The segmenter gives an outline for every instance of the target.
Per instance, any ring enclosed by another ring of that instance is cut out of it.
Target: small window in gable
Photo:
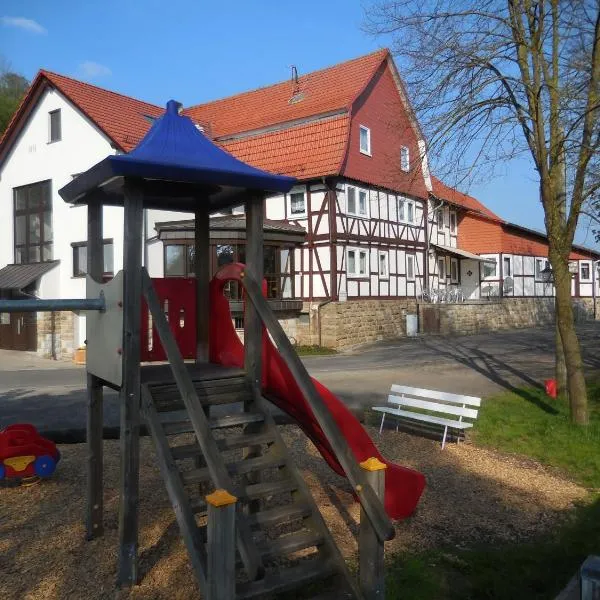
[[[401,170],[407,172],[410,170],[410,159],[409,148],[403,145],[400,150],[400,162]]]
[[[415,265],[414,267],[415,255],[406,255],[406,272],[407,280],[411,281],[415,281]]]
[[[62,110],[59,109],[49,112],[49,143],[57,142],[61,140],[61,111]]]
[[[291,192],[290,195],[290,215],[293,217],[306,216],[306,205],[305,196],[304,192]]]
[[[455,211],[451,211],[449,214],[450,220],[450,232],[455,235],[457,228],[457,215]]]
[[[388,271],[388,256],[387,252],[379,252],[379,276],[382,278],[387,278],[389,274]]]
[[[367,155],[371,156],[371,149],[370,130],[367,126],[360,125],[359,129],[360,131],[360,152]]]

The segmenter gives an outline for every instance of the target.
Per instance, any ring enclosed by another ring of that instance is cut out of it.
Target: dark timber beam
[[[141,349],[140,330],[142,285],[141,280],[142,266],[143,196],[134,183],[126,181],[124,203],[124,254],[123,359],[123,382],[120,395],[120,440],[121,462],[120,487],[118,586],[132,586],[138,582],[138,512],[139,490],[139,440],[140,418],[140,353]]]
[[[196,363],[207,363],[209,358],[209,320],[210,316],[209,293],[210,265],[210,250],[209,217],[208,210],[204,208],[195,211],[195,265],[196,287]]]
[[[86,535],[88,540],[101,536],[103,532],[103,388],[100,379],[88,372],[87,377],[87,439],[88,461],[86,520]],[[96,282],[101,282],[104,269],[103,244],[103,206],[99,203],[95,202],[88,205],[87,261],[87,272]]]
[[[263,208],[264,200],[262,195],[253,195],[248,197],[245,205],[246,213],[246,270],[257,283],[262,286],[263,276]],[[262,323],[257,311],[252,303],[247,301],[244,324],[245,366],[246,375],[250,381],[256,397],[260,393],[261,381],[262,335]]]

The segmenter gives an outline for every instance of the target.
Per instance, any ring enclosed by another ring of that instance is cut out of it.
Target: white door
[[[479,299],[479,261],[469,259],[460,260],[461,278],[461,287],[466,300],[470,300]]]

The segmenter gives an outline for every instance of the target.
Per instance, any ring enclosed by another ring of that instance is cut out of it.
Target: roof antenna
[[[300,91],[299,77],[297,69],[295,65],[290,65],[291,71],[292,95],[289,101],[290,103],[294,103],[298,102],[302,100],[304,96]]]

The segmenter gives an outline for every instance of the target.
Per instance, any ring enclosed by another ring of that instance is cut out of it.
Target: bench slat
[[[412,396],[460,404],[465,404],[471,406],[475,406],[480,407],[482,398],[449,393],[435,390],[430,390],[399,385],[392,385],[391,392],[395,394],[406,394]]]
[[[373,407],[373,410],[380,412],[384,412],[393,416],[405,417],[410,419],[434,423],[459,429],[464,429],[472,427],[474,424],[467,422],[462,422],[424,414],[416,413],[383,407]]]
[[[407,397],[402,398],[397,396],[389,395],[388,400],[390,403],[413,407],[436,412],[455,415],[473,419],[477,418],[478,410],[465,407],[439,403]]]

